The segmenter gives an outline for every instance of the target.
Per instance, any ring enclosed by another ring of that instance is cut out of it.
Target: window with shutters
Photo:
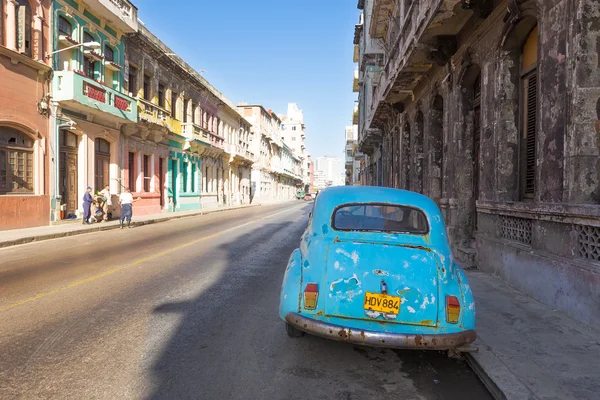
[[[28,0],[17,0],[17,22],[16,26],[17,48],[18,51],[30,57],[32,56],[32,15],[30,6]]]
[[[68,19],[62,16],[60,16],[58,22],[58,26],[59,34],[61,35],[65,35],[71,37],[72,35],[73,30],[72,25]]]
[[[94,79],[95,79],[96,62],[92,59],[86,56],[84,56],[84,72],[89,78]],[[83,35],[84,43],[94,42],[95,40],[93,36],[89,33],[85,31]]]
[[[7,127],[0,127],[0,195],[6,194],[23,193],[33,193],[33,173],[34,169],[33,156],[33,149],[34,141],[28,136],[15,129]]]
[[[101,190],[109,184],[110,172],[109,174],[110,164],[110,143],[104,139],[98,137],[95,141],[95,186],[96,190]]]
[[[150,156],[148,155],[144,155],[143,158],[143,188],[144,192],[150,192],[150,184],[151,180],[150,169]]]
[[[105,60],[111,62],[115,62],[114,51],[109,45],[105,45],[104,50],[104,54]]]
[[[537,122],[538,112],[538,74],[537,70],[538,38],[538,30],[536,26],[529,35],[522,49],[521,64],[521,99],[520,103],[521,109],[521,133],[520,168],[521,190],[521,200],[530,201],[534,199],[536,185],[536,181],[535,177],[536,173]]]

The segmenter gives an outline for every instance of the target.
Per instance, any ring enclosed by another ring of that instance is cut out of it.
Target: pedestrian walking
[[[91,194],[92,192],[92,187],[88,186],[85,193],[83,197],[83,207],[84,213],[83,220],[83,224],[90,224],[89,220],[91,216],[91,207],[93,200],[93,198]]]
[[[103,217],[104,222],[108,222],[109,218],[109,211],[112,207],[112,203],[110,191],[110,186],[106,184],[105,188],[99,193],[104,197],[105,200],[104,200],[102,205]]]
[[[134,200],[129,188],[125,188],[124,192],[119,195],[119,201],[121,206],[120,229],[123,229],[123,223],[127,218],[127,225],[130,229],[130,224],[132,217],[132,204],[142,199],[139,197]]]

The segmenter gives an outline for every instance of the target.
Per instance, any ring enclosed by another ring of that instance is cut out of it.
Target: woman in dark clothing
[[[90,224],[89,220],[91,216],[91,205],[93,201],[93,198],[91,194],[92,190],[92,187],[88,186],[83,198],[83,207],[84,213],[83,220],[83,224]]]

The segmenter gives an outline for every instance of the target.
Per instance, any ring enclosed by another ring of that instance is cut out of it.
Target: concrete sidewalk
[[[468,362],[497,399],[561,399],[600,399],[600,331],[581,324],[560,313],[549,308],[517,291],[500,280],[480,271],[466,271],[475,297],[477,314],[476,328],[478,335],[477,345],[479,352],[466,355]]]
[[[81,218],[72,222],[66,222],[55,225],[31,228],[4,231],[0,231],[0,248],[12,246],[31,242],[51,239],[119,228],[119,220],[114,220],[107,222],[101,222],[83,226]],[[138,226],[186,217],[191,217],[238,209],[261,206],[261,203],[254,204],[203,210],[167,212],[142,216],[134,216],[131,225]]]

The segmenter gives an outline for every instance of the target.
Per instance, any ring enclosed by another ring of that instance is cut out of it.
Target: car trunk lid
[[[438,272],[439,258],[431,249],[420,246],[398,245],[352,241],[336,241],[329,248],[326,258],[326,281],[329,292],[326,298],[325,312],[327,315],[353,319],[386,321],[391,323],[428,326],[436,326],[438,318]]]

